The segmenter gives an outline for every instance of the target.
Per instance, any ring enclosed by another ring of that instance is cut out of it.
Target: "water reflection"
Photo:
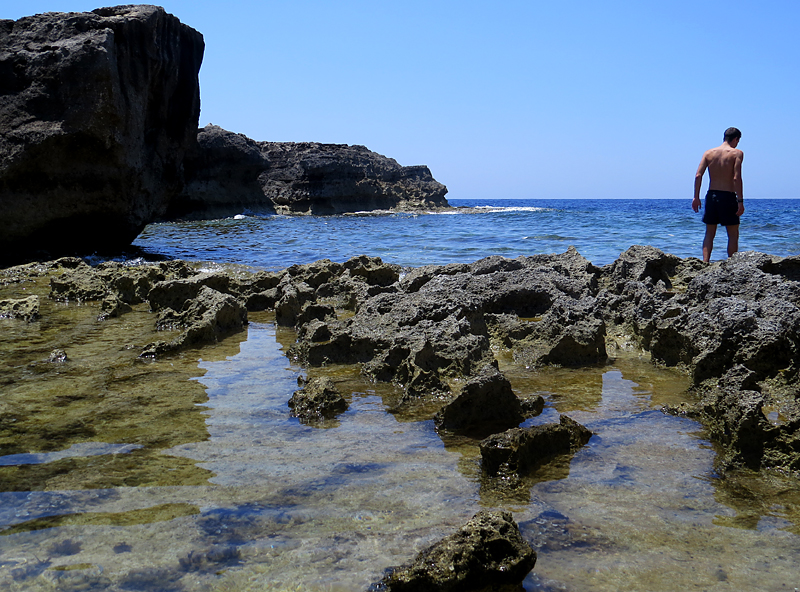
[[[727,473],[724,479],[715,478],[711,480],[716,490],[715,494],[716,500],[735,511],[735,515],[723,514],[715,516],[714,523],[722,526],[758,530],[779,529],[800,536],[800,490],[797,480],[780,474],[763,472],[758,473],[747,470]]]

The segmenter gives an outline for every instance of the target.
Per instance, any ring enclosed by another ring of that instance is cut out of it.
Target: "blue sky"
[[[723,129],[734,125],[743,131],[745,197],[800,197],[800,183],[795,172],[800,156],[796,135],[800,129],[800,4],[797,0],[589,1],[456,1],[296,0],[228,3],[176,0],[159,4],[204,35],[207,48],[201,73],[201,126],[210,122],[258,140],[362,144],[405,165],[428,164],[435,178],[449,186],[448,198],[691,198],[694,173],[703,151],[720,143]],[[100,5],[82,0],[3,0],[0,17],[14,19],[39,12],[92,10]]]

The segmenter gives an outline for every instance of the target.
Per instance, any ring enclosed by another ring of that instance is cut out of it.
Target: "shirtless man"
[[[728,238],[728,245],[727,249],[729,257],[738,251],[739,227],[739,218],[744,212],[741,169],[744,153],[736,148],[741,138],[741,133],[737,128],[731,127],[724,132],[724,140],[721,146],[709,150],[704,153],[695,176],[694,193],[692,208],[697,213],[701,207],[700,193],[704,172],[708,169],[710,181],[706,198],[703,222],[707,225],[702,248],[704,262],[709,262],[717,229],[717,224],[721,224],[726,227]]]

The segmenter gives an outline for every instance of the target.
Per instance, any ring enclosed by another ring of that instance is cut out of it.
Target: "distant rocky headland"
[[[380,209],[426,209],[447,207],[446,187],[435,180],[426,166],[405,167],[364,147],[313,143],[259,142],[212,125],[198,131],[200,100],[198,77],[204,51],[203,36],[157,6],[135,5],[98,9],[88,13],[49,13],[0,22],[0,250],[6,262],[65,254],[121,249],[129,245],[149,222],[227,216],[249,210],[287,214],[329,214]]]
[[[186,183],[182,192],[172,200],[164,218],[169,220],[214,218],[234,215],[248,209],[264,213],[324,215],[373,210],[426,210],[450,207],[445,198],[447,188],[435,180],[427,166],[401,166],[396,161],[359,146],[305,142],[259,142],[210,124],[199,130],[196,143],[189,152],[185,161]]]

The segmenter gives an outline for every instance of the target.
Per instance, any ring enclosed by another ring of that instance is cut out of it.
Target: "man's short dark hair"
[[[734,127],[730,127],[725,130],[723,141],[728,142],[742,137],[741,131]]]

